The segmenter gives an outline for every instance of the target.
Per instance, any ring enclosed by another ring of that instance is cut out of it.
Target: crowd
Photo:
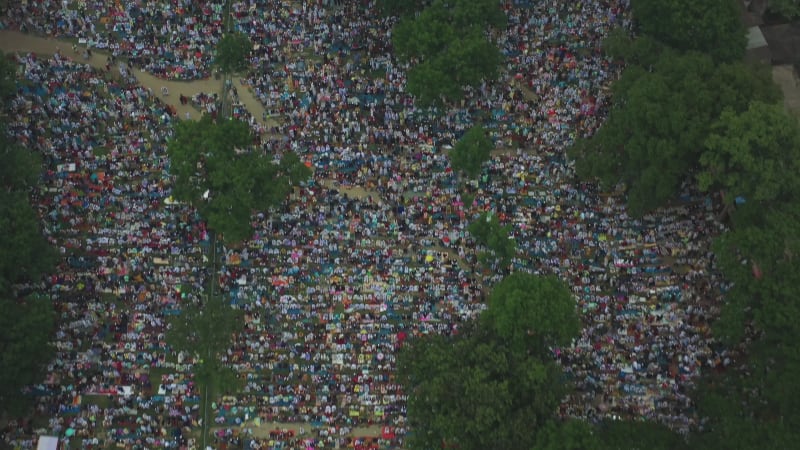
[[[249,0],[232,2],[233,25],[260,43],[251,62],[260,69],[245,84],[256,93],[278,125],[268,125],[237,105],[232,112],[253,125],[263,145],[275,153],[295,152],[314,166],[314,177],[293,193],[279,210],[253,216],[254,235],[242,248],[225,250],[218,279],[228,301],[245,312],[243,327],[224,359],[246,380],[244,390],[213,402],[214,447],[280,448],[395,447],[405,436],[405,394],[394,378],[395,352],[407,339],[430,333],[450,333],[483,309],[486,292],[510,270],[557,274],[572,287],[585,327],[571,347],[551,349],[579,390],[559,408],[563,417],[650,419],[684,431],[698,424],[687,391],[702,370],[724,370],[731,358],[710,340],[707,322],[717,314],[719,283],[712,270],[707,240],[718,231],[711,200],[687,194],[680,203],[638,219],[627,216],[622,197],[576,181],[564,151],[576,137],[594,132],[608,106],[604,89],[620,70],[600,54],[599,42],[612,25],[627,26],[627,0],[529,2],[520,0],[505,5],[510,28],[497,38],[508,60],[506,80],[472,89],[460,105],[437,113],[417,108],[404,87],[406,66],[392,58],[387,36],[394,20],[381,18],[371,2],[328,3]],[[100,449],[110,441],[136,448],[185,447],[201,420],[190,355],[176,354],[165,344],[165,321],[198,295],[207,276],[200,261],[209,239],[203,223],[190,208],[170,201],[169,162],[164,149],[174,119],[158,97],[130,82],[115,80],[57,56],[49,60],[23,54],[26,78],[13,102],[11,135],[43,153],[47,169],[37,199],[48,237],[64,254],[62,266],[46,283],[61,315],[51,378],[32,388],[40,412],[53,418],[47,430]],[[503,223],[511,223],[519,251],[509,267],[483,268],[466,228],[483,211],[495,212]],[[449,167],[446,151],[466,129],[478,121],[488,128],[498,148],[478,180],[464,183]],[[259,427],[295,423],[304,431],[275,430],[264,436]],[[21,422],[5,438],[19,443],[28,439]],[[53,26],[33,13],[28,28]],[[152,10],[179,2],[137,2]],[[54,15],[53,2],[42,2],[44,10]]]
[[[38,33],[54,37],[75,38],[89,49],[98,48],[127,59],[131,65],[142,68],[161,78],[183,80],[206,78],[210,75],[214,47],[224,31],[225,0],[172,0],[168,1],[158,0],[125,1],[113,0],[51,0],[31,1],[24,0],[8,2],[10,6],[2,20],[3,27]]]

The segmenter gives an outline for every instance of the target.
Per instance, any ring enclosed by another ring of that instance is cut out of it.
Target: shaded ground
[[[772,70],[773,79],[780,87],[783,93],[785,106],[796,115],[800,115],[800,81],[792,65],[781,65],[779,66],[774,66]]]

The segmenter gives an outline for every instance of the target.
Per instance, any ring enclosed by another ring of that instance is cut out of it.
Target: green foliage
[[[579,420],[569,420],[562,422],[550,421],[539,432],[537,438],[536,450],[600,450],[603,448],[595,436],[595,427],[586,422]]]
[[[800,0],[770,0],[769,2],[768,9],[788,19],[795,19],[800,17]]]
[[[478,85],[483,79],[494,79],[498,73],[498,68],[503,58],[498,48],[486,38],[487,28],[501,28],[505,26],[506,18],[498,3],[492,0],[434,0],[420,14],[404,16],[393,31],[392,41],[397,55],[408,60],[414,60],[417,64],[408,73],[408,90],[417,97],[417,101],[424,106],[436,104],[446,101],[455,101],[463,97],[462,87]]]
[[[398,356],[398,374],[408,393],[408,420],[413,433],[408,436],[406,444],[408,449],[423,449],[440,448],[444,443],[464,450],[494,448],[529,450],[534,445],[538,428],[548,422],[567,388],[561,380],[561,369],[551,361],[532,358],[525,353],[517,353],[486,329],[482,329],[472,324],[455,337],[428,336],[414,340]]]
[[[383,14],[387,16],[401,16],[414,14],[422,10],[431,3],[431,0],[378,0],[378,7]]]
[[[54,352],[48,343],[54,327],[55,314],[49,298],[43,297],[30,297],[23,299],[11,299],[3,294],[0,298],[0,307],[3,312],[0,316],[0,385],[0,413],[21,414],[31,406],[31,399],[23,396],[21,388],[41,381],[45,373],[44,369]]]
[[[560,368],[540,344],[566,342],[577,336],[579,324],[573,301],[567,288],[554,278],[539,278],[524,273],[509,276],[494,289],[486,311],[478,319],[460,328],[458,334],[450,337],[433,335],[411,340],[398,356],[398,376],[408,395],[408,420],[413,433],[409,435],[406,443],[409,449],[427,449],[454,446],[463,450],[494,448],[529,450],[539,443],[551,441],[553,430],[559,427],[551,423],[557,406],[569,390]],[[576,443],[586,441],[585,430],[579,425],[568,427]],[[528,289],[521,295],[517,289]]]
[[[609,118],[593,137],[578,141],[569,153],[576,160],[577,173],[583,178],[598,178],[607,188],[621,181],[628,186],[628,204],[631,212],[638,215],[663,204],[677,193],[682,182],[690,176],[699,164],[703,146],[711,131],[711,127],[726,107],[738,113],[745,111],[751,101],[774,102],[778,97],[778,91],[765,71],[755,69],[742,63],[716,64],[709,56],[696,53],[678,54],[665,50],[659,56],[656,62],[647,68],[636,65],[629,66],[613,86],[613,102]]]
[[[613,450],[632,450],[636,449],[647,450],[679,450],[688,447],[681,436],[660,424],[649,422],[617,421],[607,421],[600,424],[594,434],[602,449]]]
[[[738,207],[733,217],[734,228],[717,239],[713,248],[724,277],[734,285],[726,294],[721,316],[714,325],[714,333],[729,345],[740,343],[745,336],[745,326],[755,329],[749,335],[745,369],[732,368],[722,376],[711,377],[698,391],[700,412],[710,418],[708,433],[698,435],[697,440],[699,448],[791,448],[800,436],[800,415],[794,400],[800,396],[800,386],[796,381],[800,375],[800,352],[796,344],[800,336],[800,323],[796,319],[800,313],[800,303],[796,294],[800,273],[797,269],[797,259],[800,254],[800,237],[797,233],[797,224],[800,220],[800,207],[795,197],[782,202],[762,203],[751,201]]]
[[[3,107],[5,99],[16,92],[16,66],[13,59],[13,55],[0,52],[0,107]]]
[[[545,357],[549,346],[559,347],[568,346],[573,338],[578,335],[581,325],[576,313],[575,301],[568,287],[555,276],[537,276],[520,272],[508,276],[493,288],[488,301],[489,308],[481,317],[491,329],[509,345],[522,352],[531,352]]]
[[[611,30],[606,38],[602,41],[602,48],[605,55],[618,60],[622,60],[628,64],[633,64],[645,67],[649,66],[658,62],[659,55],[666,50],[664,45],[658,41],[647,35],[640,36],[634,39],[628,30],[620,27]]]
[[[39,155],[21,146],[11,142],[5,137],[5,128],[0,124],[0,159],[3,163],[0,166],[0,189],[9,190],[26,190],[36,185],[41,171],[41,159]]]
[[[234,333],[241,329],[242,312],[224,303],[223,298],[215,296],[200,304],[189,304],[182,310],[180,315],[173,316],[168,331],[167,340],[172,348],[177,351],[182,351],[198,357],[200,361],[192,368],[197,382],[201,384],[208,384],[214,391],[230,389],[233,380],[230,376],[234,373],[222,363],[220,359],[230,347]]]
[[[470,130],[465,133],[450,152],[449,157],[453,168],[464,172],[473,179],[480,174],[482,164],[490,159],[490,155],[493,145],[484,128],[480,126],[473,126]]]
[[[269,158],[251,151],[252,139],[248,125],[236,119],[214,123],[210,117],[206,116],[198,122],[184,121],[176,125],[175,134],[167,146],[171,161],[171,171],[175,178],[173,193],[176,199],[192,203],[207,220],[210,227],[223,234],[226,242],[235,243],[247,239],[251,233],[251,216],[254,211],[265,211],[281,203],[295,185],[309,177],[310,172],[294,154],[288,154],[277,164]],[[204,198],[205,192],[209,193],[208,198]]]
[[[241,33],[231,33],[224,35],[217,45],[217,54],[214,62],[220,69],[223,73],[234,73],[246,70],[249,66],[248,56],[252,48],[252,44],[249,38],[245,35]]]
[[[31,399],[23,395],[21,389],[42,379],[45,366],[54,352],[48,344],[54,325],[55,315],[49,299],[45,297],[31,296],[20,298],[14,288],[15,284],[41,281],[41,277],[55,267],[57,255],[42,234],[39,219],[28,198],[29,191],[37,182],[41,168],[41,161],[38,155],[12,142],[7,138],[5,124],[0,122],[0,217],[0,246],[5,254],[0,259],[0,363],[0,413],[20,414],[31,406]],[[4,100],[15,91],[15,65],[0,53],[0,106],[4,106]]]
[[[51,247],[42,235],[38,217],[30,204],[27,196],[24,192],[0,190],[0,245],[7,256],[0,258],[0,296],[10,295],[12,285],[16,283],[39,281],[42,275],[50,271],[54,268],[56,260],[55,250]]]
[[[510,224],[502,226],[495,214],[488,212],[481,215],[468,226],[468,230],[477,243],[488,248],[489,252],[482,255],[482,259],[489,259],[500,262],[502,264],[506,265],[516,253],[516,243],[511,234],[512,228]]]
[[[717,323],[729,327],[724,337],[744,327],[744,322],[751,320],[760,330],[769,330],[771,338],[779,339],[789,335],[800,336],[800,324],[793,314],[800,314],[800,307],[795,294],[796,283],[800,282],[800,272],[796,271],[797,260],[800,256],[800,237],[797,233],[797,225],[800,221],[800,207],[796,200],[782,207],[763,208],[749,202],[741,208],[746,212],[749,208],[755,211],[750,215],[752,222],[738,226],[718,238],[714,245],[714,251],[725,278],[735,284],[727,294],[722,317]],[[739,338],[741,334],[734,334],[728,338]],[[760,272],[760,277],[755,277],[754,273]]]
[[[753,102],[747,110],[739,114],[729,109],[724,110],[705,143],[706,150],[699,160],[704,170],[698,174],[699,187],[705,190],[721,188],[727,193],[726,199],[731,202],[738,196],[760,203],[791,199],[800,192],[797,175],[800,171],[800,131],[796,118],[788,115],[782,105]]]
[[[740,9],[736,2],[729,0],[707,0],[703,1],[683,0],[632,0],[632,11],[642,33],[650,36],[680,51],[699,51],[711,55],[717,62],[730,62],[739,61],[743,57],[746,45],[745,30],[740,18]]]

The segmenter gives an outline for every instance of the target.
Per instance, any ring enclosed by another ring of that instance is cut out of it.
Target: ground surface
[[[800,89],[798,77],[792,65],[782,65],[780,66],[774,66],[772,72],[774,81],[780,86],[784,96],[784,100],[786,107],[797,115],[800,114]]]
[[[94,55],[87,61],[82,54],[84,47],[78,46],[78,53],[73,52],[71,43],[55,39],[42,37],[3,29],[0,33],[0,50],[7,52],[31,52],[50,55],[58,51],[63,55],[77,61],[84,61],[97,68],[104,68],[106,63],[108,54],[101,51],[93,51]],[[198,111],[190,105],[181,105],[179,99],[180,94],[189,97],[200,92],[211,93],[221,93],[222,81],[211,78],[207,79],[190,81],[171,81],[160,79],[140,70],[136,70],[135,75],[140,84],[156,93],[160,93],[163,86],[169,90],[169,96],[161,98],[166,102],[175,107],[181,118],[185,118],[188,111],[194,120],[200,117]],[[253,116],[260,119],[264,111],[263,107],[250,90],[239,85],[238,90],[241,101]],[[236,77],[234,83],[240,83]],[[111,69],[117,71],[116,66]]]
[[[87,61],[82,54],[83,47],[79,47],[77,53],[73,51],[69,42],[6,30],[0,30],[0,52],[31,52],[44,55],[50,55],[59,52],[64,56],[77,61],[85,61],[95,68],[105,68],[107,54],[98,51]],[[191,118],[196,119],[200,117],[198,111],[189,105],[180,105],[179,95],[191,96],[199,92],[212,93],[221,93],[222,80],[209,79],[189,81],[169,81],[160,79],[138,69],[135,75],[140,84],[156,92],[161,92],[161,87],[167,87],[170,95],[161,98],[167,103],[175,107],[181,118],[185,117],[186,112],[191,113]],[[260,427],[253,427],[251,422],[247,426],[253,428],[253,435],[261,437],[268,436],[271,430],[291,430],[299,433],[302,427],[308,430],[312,426],[292,423],[264,422]],[[238,89],[240,100],[255,118],[260,118],[264,111],[263,107],[250,90],[240,85]],[[378,192],[371,192],[355,186],[338,188],[354,198],[363,198],[369,195],[378,196]],[[380,435],[381,427],[377,426],[360,427],[353,430],[351,435],[367,437]],[[334,187],[331,181],[329,187]],[[117,71],[115,67],[111,69]]]

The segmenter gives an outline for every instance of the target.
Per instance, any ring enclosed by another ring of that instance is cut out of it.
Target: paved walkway
[[[108,54],[99,50],[93,50],[94,56],[88,60],[84,59],[82,52],[85,47],[79,45],[77,53],[72,51],[72,42],[6,30],[0,30],[0,50],[4,52],[32,52],[43,55],[51,55],[59,51],[64,56],[77,61],[85,61],[95,68],[104,69]],[[189,97],[200,92],[211,93],[216,92],[221,95],[222,80],[211,79],[188,81],[173,81],[163,80],[137,69],[135,75],[140,84],[160,95],[161,87],[167,87],[170,95],[161,99],[174,106],[182,119],[188,111],[193,119],[201,117],[198,111],[189,105],[181,105],[179,99],[180,94]],[[247,86],[241,85],[238,77],[233,77],[233,82],[237,85],[240,101],[256,119],[260,120],[265,109]],[[252,429],[255,436],[269,436],[270,431],[278,429],[299,432],[302,426],[307,430],[313,427],[309,424],[281,423],[269,422]],[[381,429],[379,425],[354,428],[349,435],[357,437],[372,437],[380,435]],[[371,194],[378,195],[378,192],[370,192],[358,187],[349,187],[342,190],[355,197],[364,197]],[[111,69],[118,74],[117,68]],[[212,429],[221,428],[212,425]]]
[[[84,46],[78,46],[78,53],[72,52],[72,42],[68,41],[43,37],[4,29],[0,33],[0,50],[7,52],[32,52],[44,55],[50,55],[59,50],[62,55],[77,61],[85,61],[96,68],[104,68],[108,54],[100,50],[93,49],[93,57],[86,61],[82,54]],[[209,79],[189,81],[175,81],[163,80],[140,70],[135,70],[135,75],[139,83],[160,95],[162,87],[167,87],[170,96],[161,98],[169,104],[175,107],[181,118],[185,118],[188,111],[191,118],[196,119],[200,118],[200,113],[190,105],[180,105],[179,95],[190,97],[200,92],[222,94],[222,80]],[[260,102],[246,86],[237,86],[240,100],[254,117],[260,120],[265,110]],[[239,84],[239,79],[234,77],[234,83]]]

